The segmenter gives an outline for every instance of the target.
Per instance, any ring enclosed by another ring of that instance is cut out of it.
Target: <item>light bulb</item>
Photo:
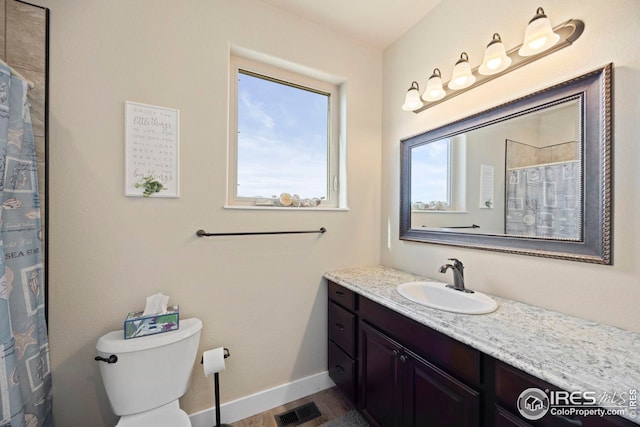
[[[437,68],[435,68],[432,74],[429,78],[427,82],[427,87],[423,96],[424,101],[436,101],[442,99],[446,94],[442,86],[441,71]]]
[[[536,12],[536,15],[530,20],[525,32],[524,42],[518,52],[519,56],[531,56],[547,50],[556,44],[561,36],[553,32],[550,21],[547,17],[542,7],[539,7]]]
[[[495,70],[500,67],[500,66],[502,62],[502,58],[492,58],[486,62],[486,65],[489,70]]]
[[[542,36],[529,42],[527,44],[530,49],[537,50],[544,45],[547,39],[547,37],[546,36]]]
[[[504,70],[510,66],[512,62],[511,58],[506,55],[506,50],[499,34],[498,33],[494,33],[492,40],[487,46],[484,56],[483,62],[478,69],[478,72],[483,75],[489,75],[498,73]]]
[[[457,61],[452,74],[452,78],[449,83],[448,86],[450,89],[457,90],[465,88],[471,86],[476,80],[472,73],[470,65],[468,61],[468,56],[466,52],[462,52],[459,60]]]
[[[413,81],[411,87],[409,88],[405,97],[405,101],[401,108],[405,111],[413,111],[423,106],[423,104],[420,98],[419,90],[419,86],[417,82]]]

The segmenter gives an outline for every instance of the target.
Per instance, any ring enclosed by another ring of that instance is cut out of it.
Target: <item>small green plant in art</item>
[[[142,180],[135,184],[135,188],[144,188],[143,193],[143,197],[148,197],[153,194],[161,191],[166,189],[163,184],[156,180],[152,176],[142,177]]]

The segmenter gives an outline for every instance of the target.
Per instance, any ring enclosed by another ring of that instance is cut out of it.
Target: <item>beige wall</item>
[[[146,296],[160,291],[171,296],[170,303],[180,304],[182,317],[198,316],[204,322],[201,350],[225,345],[233,354],[221,376],[223,401],[229,401],[326,370],[326,293],[322,278],[323,271],[379,263],[380,163],[382,53],[254,0],[62,0],[54,2],[39,1],[51,9],[50,178],[50,331],[55,423],[61,426],[86,426],[115,425],[93,357],[98,336],[121,327],[126,313],[143,307]],[[262,52],[347,79],[349,212],[293,212],[224,210],[226,184],[228,62],[229,43]],[[181,114],[181,197],[177,199],[124,198],[124,100],[178,108]],[[205,379],[197,362],[191,389],[181,402],[188,414],[213,406],[212,379]],[[326,235],[302,235],[195,238],[195,230],[230,231],[313,229],[326,226]]]
[[[437,269],[450,257],[459,257],[465,264],[468,287],[635,331],[640,331],[640,261],[638,213],[640,209],[640,149],[638,143],[640,132],[640,53],[636,42],[639,36],[640,9],[636,0],[617,0],[604,3],[596,0],[575,1],[445,0],[384,53],[382,185],[382,260],[385,264],[411,272],[453,280],[437,273]],[[614,120],[615,205],[614,210],[614,266],[605,266],[408,242],[398,241],[399,169],[399,139],[433,128],[584,73],[610,62],[614,62]],[[475,67],[481,60],[484,48],[494,32],[499,32],[509,49],[521,43],[525,26],[539,5],[543,7],[555,25],[571,18],[582,19],[586,25],[584,34],[574,45],[417,115],[399,109],[411,80],[419,79],[421,87],[434,67],[442,67],[443,80],[448,80],[455,61],[464,49]],[[386,238],[388,222],[391,228],[390,249]]]
[[[142,306],[145,296],[162,290],[180,305],[184,317],[198,316],[204,323],[201,350],[224,345],[234,352],[222,376],[224,402],[326,370],[326,302],[320,274],[326,270],[377,263],[381,254],[384,264],[431,276],[450,255],[463,259],[470,287],[636,331],[640,330],[637,306],[640,295],[640,229],[636,218],[640,208],[637,136],[640,132],[640,53],[632,41],[637,40],[640,11],[634,1],[500,1],[446,0],[383,55],[374,50],[253,0],[191,0],[184,2],[161,0],[33,0],[51,9],[50,200],[50,331],[56,425],[113,425],[115,417],[111,414],[93,356],[97,337],[120,326],[125,313]],[[586,72],[609,62],[615,62],[615,213],[614,266],[599,266],[398,241],[399,139]],[[228,52],[229,42],[347,78],[348,82],[349,212],[261,212],[224,210],[226,168]],[[571,47],[416,116],[399,108],[409,83],[424,78],[438,65],[446,76],[461,51],[467,50],[474,64],[481,56],[484,43],[498,30],[509,47],[520,42],[526,21],[541,4],[555,23],[574,17],[586,21],[585,34]],[[123,112],[125,99],[181,109],[181,197],[177,199],[137,199],[123,197]],[[330,230],[324,236],[275,236],[199,239],[193,236],[198,227],[218,231],[320,227]],[[211,382],[203,378],[197,364],[191,389],[181,403],[189,413],[212,406]],[[387,243],[388,223],[392,239]]]

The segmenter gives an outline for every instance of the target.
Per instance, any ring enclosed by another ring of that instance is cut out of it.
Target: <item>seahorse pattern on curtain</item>
[[[45,303],[42,285],[43,273],[40,216],[34,138],[27,95],[28,87],[25,81],[12,75],[9,68],[0,63],[0,198],[1,202],[0,279],[0,426],[25,427],[53,426],[52,416],[51,381],[48,340],[44,308]]]

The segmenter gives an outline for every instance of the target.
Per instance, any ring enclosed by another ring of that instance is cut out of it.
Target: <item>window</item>
[[[448,138],[414,148],[411,152],[412,193],[411,197],[412,203],[422,209],[428,208],[441,210],[449,208],[451,204],[451,144]]]
[[[238,206],[290,206],[313,206],[319,202],[321,207],[339,207],[339,152],[339,89],[337,85],[248,59],[232,56],[230,150],[228,204]],[[291,199],[279,197],[284,193],[290,195]]]
[[[411,149],[411,173],[412,177],[411,194],[412,209],[416,210],[443,211],[455,211],[460,212],[465,210],[466,202],[466,138],[463,134],[454,137],[431,142]]]

